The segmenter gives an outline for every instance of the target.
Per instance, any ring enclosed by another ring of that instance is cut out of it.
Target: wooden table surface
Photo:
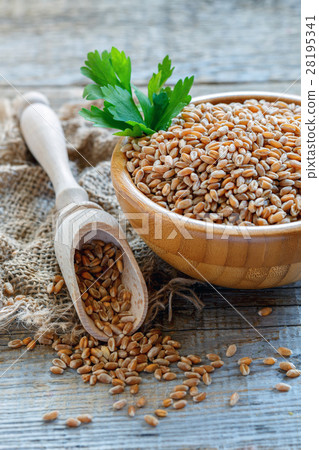
[[[300,287],[298,283],[292,286],[258,291],[219,289],[223,296],[237,311],[209,286],[198,286],[197,291],[206,305],[202,312],[195,311],[181,299],[175,302],[173,322],[168,323],[165,313],[157,319],[175,339],[182,341],[182,354],[215,352],[224,355],[225,367],[214,371],[206,402],[173,412],[154,429],[144,424],[143,415],[154,410],[170,390],[170,384],[154,382],[151,375],[144,380],[140,391],[148,397],[148,406],[133,419],[128,418],[125,411],[113,412],[112,405],[114,398],[109,397],[105,385],[87,386],[72,370],[59,377],[48,372],[54,351],[42,346],[15,361],[23,351],[7,349],[7,342],[16,337],[28,335],[28,331],[18,329],[16,325],[0,335],[1,407],[0,420],[0,449],[78,448],[83,449],[243,449],[300,449],[300,378],[289,379],[292,389],[287,394],[273,390],[277,382],[288,382],[277,365],[269,367],[262,364],[264,356],[276,356],[273,347],[286,346],[293,350],[292,362],[300,368]],[[2,58],[0,72],[0,97],[11,97],[35,87],[48,96],[53,107],[57,109],[65,102],[78,102],[81,96],[83,81],[79,69],[88,50],[109,48],[114,45],[127,51],[133,59],[133,80],[142,87],[161,57],[169,53],[176,68],[175,79],[194,73],[197,81],[191,94],[197,95],[236,90],[263,90],[300,94],[299,39],[300,6],[298,0],[287,1],[221,0],[210,1],[174,0],[143,0],[133,5],[127,0],[93,2],[64,0],[53,2],[36,0],[7,2],[0,0],[0,49]],[[94,417],[93,423],[76,429],[65,429],[63,418],[89,411]],[[248,355],[254,359],[249,377],[242,376],[238,370],[237,359]],[[41,417],[45,411],[59,409],[62,419],[50,424],[42,424]],[[239,352],[232,358],[225,358],[226,346],[235,342]],[[260,317],[257,313],[262,306],[272,306],[273,312],[269,317]],[[236,391],[241,395],[238,404],[232,409],[229,405],[229,396]]]

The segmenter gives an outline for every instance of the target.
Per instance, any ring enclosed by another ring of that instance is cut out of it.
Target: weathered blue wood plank
[[[33,0],[1,1],[0,35],[1,61],[1,73],[14,84],[61,85],[83,82],[79,69],[88,51],[109,49],[114,45],[126,51],[132,57],[134,82],[145,82],[156,68],[158,61],[167,54],[171,56],[176,67],[174,80],[194,73],[197,82],[237,83],[242,82],[293,81],[300,76],[300,2],[296,0],[289,1],[221,0],[208,1],[178,0],[143,0],[133,5],[131,0],[89,2],[85,0],[77,0],[76,4],[70,0],[62,0],[54,2]],[[6,82],[0,78],[0,84],[5,86]]]

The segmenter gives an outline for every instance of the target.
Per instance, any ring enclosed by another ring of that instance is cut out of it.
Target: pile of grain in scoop
[[[160,131],[150,136],[139,138],[130,138],[122,148],[127,158],[127,168],[139,190],[153,201],[165,208],[187,217],[211,222],[219,224],[254,225],[258,226],[287,223],[300,220],[301,208],[301,140],[300,135],[301,107],[293,103],[288,104],[282,101],[272,102],[251,99],[241,103],[220,104],[202,103],[196,105],[190,104],[179,114],[167,131]]]
[[[84,244],[80,250],[75,250],[74,263],[75,273],[85,310],[88,315],[94,322],[95,326],[107,336],[111,338],[115,335],[127,335],[132,331],[134,322],[136,318],[131,314],[131,294],[123,285],[121,279],[121,275],[123,271],[123,255],[121,250],[111,243],[106,243],[100,240],[94,240],[89,243]]]

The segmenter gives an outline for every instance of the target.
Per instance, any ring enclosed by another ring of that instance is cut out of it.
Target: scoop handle
[[[79,203],[88,201],[88,196],[86,191],[78,185],[71,172],[68,159],[68,155],[66,147],[65,139],[61,124],[56,114],[50,107],[48,99],[40,93],[36,92],[28,92],[24,97],[24,102],[20,110],[20,127],[24,138],[31,152],[46,172],[53,184],[56,195],[56,207],[59,210],[71,203]]]

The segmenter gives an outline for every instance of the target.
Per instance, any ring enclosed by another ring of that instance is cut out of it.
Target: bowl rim
[[[248,231],[249,235],[253,237],[276,236],[281,236],[284,234],[293,234],[301,232],[301,220],[287,224],[254,226],[256,225],[244,225],[246,226],[223,224],[216,224],[196,219],[189,218],[166,209],[151,200],[136,187],[125,165],[126,160],[124,154],[120,149],[125,141],[124,137],[118,141],[113,152],[111,164],[111,172],[113,184],[115,179],[121,180],[121,189],[125,190],[128,197],[133,197],[134,201],[138,201],[147,206],[156,213],[167,216],[173,223],[182,222],[186,229],[201,233],[204,232],[216,235],[239,236],[238,231],[243,228]],[[263,91],[233,91],[194,97],[190,103],[198,104],[202,102],[225,103],[229,103],[235,101],[241,101],[253,98],[259,100],[277,101],[282,100],[292,103],[296,102],[301,105],[301,97],[296,95],[291,95],[273,92]],[[117,159],[122,170],[115,169]],[[119,191],[117,195],[122,195]]]

